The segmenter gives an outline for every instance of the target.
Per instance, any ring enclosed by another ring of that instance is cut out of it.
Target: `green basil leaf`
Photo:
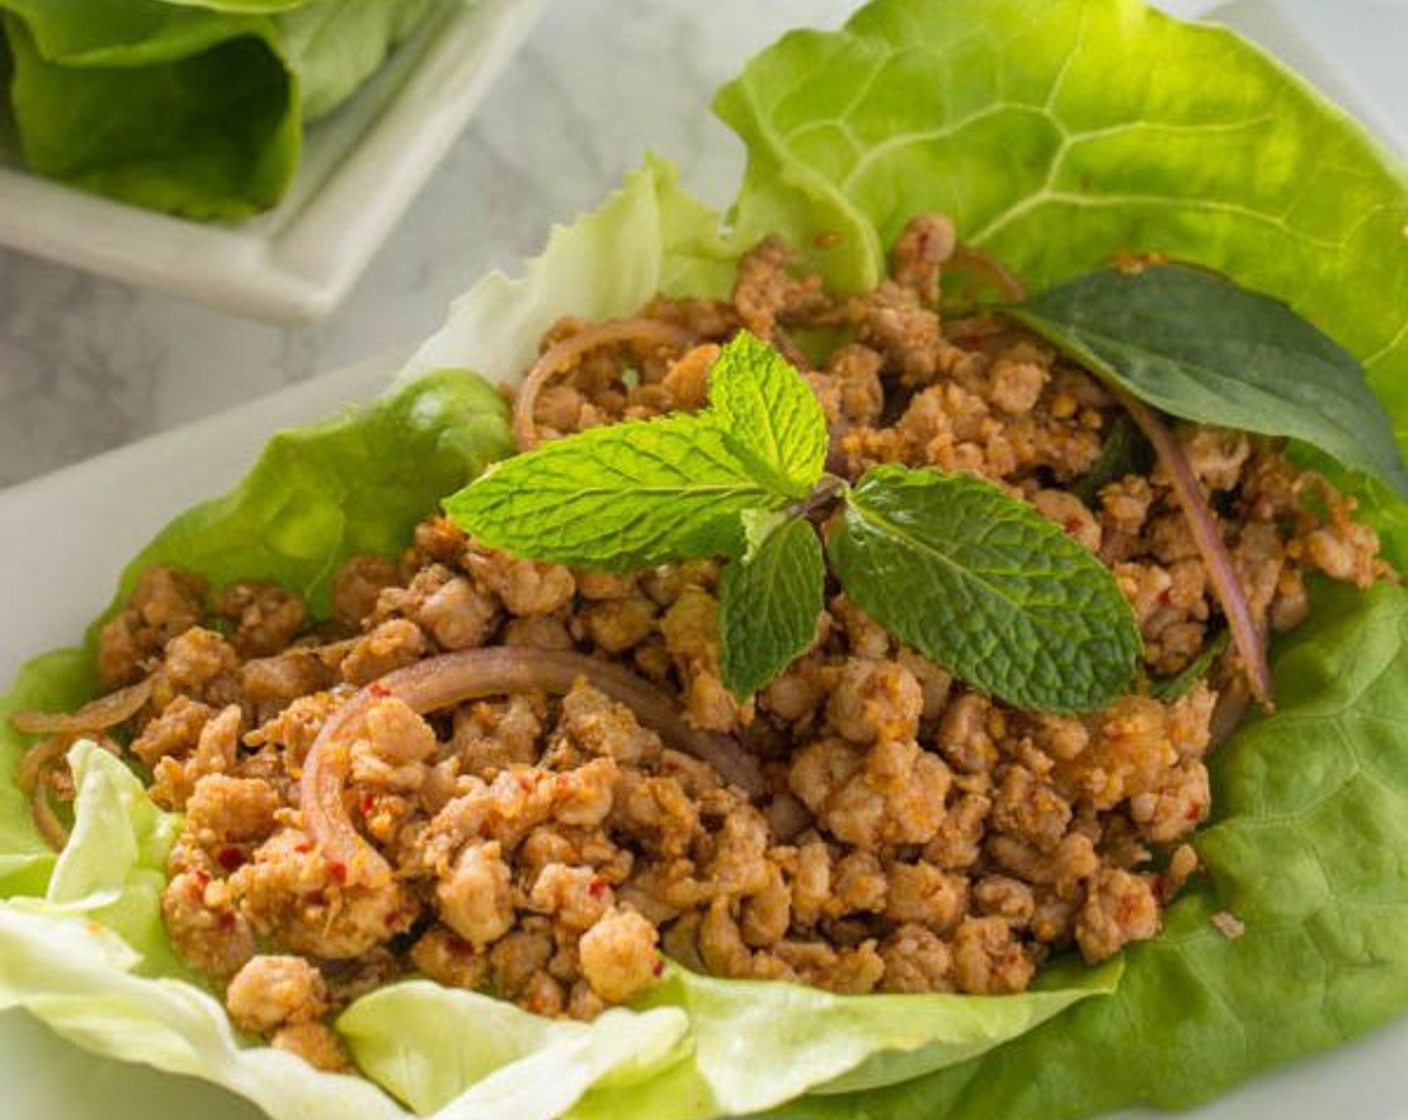
[[[886,629],[971,684],[1021,708],[1065,712],[1097,709],[1117,697],[1130,683],[1141,642],[1132,611],[1109,571],[1090,553],[1025,504],[984,481],[968,475],[917,471],[889,465],[870,469],[847,495],[845,513],[829,535],[828,554],[848,597]]]
[[[625,570],[686,558],[735,554],[743,548],[739,514],[748,509],[776,507],[786,501],[757,479],[710,416],[675,415],[648,421],[632,421],[587,431],[511,458],[486,473],[443,503],[452,521],[486,545],[539,560]]]
[[[1190,420],[1306,441],[1349,467],[1374,475],[1408,497],[1408,474],[1396,446],[1390,419],[1368,386],[1363,368],[1349,353],[1282,302],[1248,290],[1218,275],[1185,266],[1159,264],[1131,272],[1108,268],[1067,281],[1007,310],[1010,314],[1101,377],[1167,413]]]
[[[823,606],[825,564],[816,532],[810,521],[795,517],[778,522],[775,514],[749,512],[742,516],[751,542],[748,554],[727,564],[721,578],[719,608],[722,649],[722,682],[741,701],[776,676],[812,643]]]
[[[1163,702],[1170,703],[1184,696],[1206,677],[1216,662],[1227,649],[1230,643],[1230,632],[1224,629],[1212,639],[1198,656],[1183,669],[1172,676],[1151,681],[1150,694]]]
[[[1154,465],[1155,455],[1153,448],[1129,415],[1123,413],[1115,420],[1105,438],[1099,455],[1085,476],[1071,489],[1085,504],[1094,507],[1103,488],[1132,474],[1148,474]]]
[[[821,477],[827,452],[828,434],[824,412],[809,386],[794,367],[773,348],[747,332],[741,332],[724,347],[710,374],[709,392],[712,411],[737,449],[778,492],[795,498],[806,498]]]

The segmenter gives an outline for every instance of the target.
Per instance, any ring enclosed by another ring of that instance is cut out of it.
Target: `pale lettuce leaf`
[[[1114,992],[1122,969],[1118,960],[1099,969],[1065,966],[1053,970],[1038,989],[1016,996],[978,997],[949,994],[840,996],[792,982],[720,980],[673,968],[667,979],[636,1006],[644,1008],[681,1007],[688,1016],[692,1049],[689,1056],[649,1079],[593,1091],[569,1115],[572,1120],[607,1120],[635,1115],[660,1120],[703,1120],[708,1117],[752,1113],[784,1103],[806,1092],[836,1093],[902,1082],[962,1062],[1018,1037],[1082,1001]]]
[[[610,1009],[591,1023],[544,1018],[487,995],[444,987],[428,981],[409,981],[363,996],[338,1018],[337,1026],[363,1071],[423,1115],[471,1116],[485,1120],[553,1120],[568,1110],[593,1086],[634,1084],[681,1060],[689,1050],[690,1019],[679,1008],[667,1006],[639,1013],[623,1008]]]
[[[512,278],[500,272],[489,273],[452,304],[446,323],[423,343],[398,377],[398,384],[445,365],[468,366],[499,382],[519,377],[536,355],[540,338],[556,320],[567,315],[598,321],[632,314],[659,292],[700,296],[724,296],[731,288],[738,255],[718,237],[718,214],[677,185],[677,170],[663,159],[651,158],[640,168],[626,175],[623,183],[599,208],[568,225],[554,227],[543,253],[527,265],[521,278]]]
[[[207,992],[181,978],[160,920],[160,896],[165,858],[180,820],[155,808],[138,779],[118,759],[90,743],[79,743],[70,754],[78,792],[74,834],[43,897],[19,896],[0,904],[0,1008],[25,1007],[66,1039],[108,1055],[214,1081],[251,1099],[280,1120],[340,1115],[379,1120],[401,1120],[405,1114],[375,1086],[360,1078],[316,1072],[297,1057],[266,1047],[250,1047],[237,1037],[221,1004]]]

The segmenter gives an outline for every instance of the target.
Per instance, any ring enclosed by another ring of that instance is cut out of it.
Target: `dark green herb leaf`
[[[540,560],[626,570],[682,558],[737,554],[743,543],[739,514],[745,510],[775,508],[787,501],[759,482],[709,416],[676,415],[652,421],[633,421],[583,432],[505,461],[444,502],[446,510],[457,525],[491,547]]]
[[[1201,653],[1181,671],[1172,676],[1151,682],[1150,692],[1156,698],[1165,702],[1172,702],[1187,694],[1207,675],[1217,660],[1227,649],[1230,643],[1230,633],[1224,629],[1211,640]]]
[[[1133,420],[1126,414],[1118,417],[1105,438],[1100,454],[1085,476],[1072,488],[1072,492],[1086,504],[1093,507],[1104,487],[1131,474],[1147,474],[1154,464],[1155,456],[1152,448]]]
[[[1007,311],[1095,373],[1163,411],[1183,419],[1304,440],[1345,465],[1375,475],[1408,497],[1408,474],[1395,443],[1390,419],[1367,385],[1363,369],[1349,353],[1285,305],[1206,271],[1166,264],[1129,273],[1116,269],[1099,270],[1058,285]]]
[[[726,565],[721,578],[719,607],[723,682],[740,701],[750,695],[784,669],[812,643],[823,604],[825,566],[816,531],[808,520],[796,518],[778,520],[776,515],[746,513],[743,520],[749,525],[749,554]]]
[[[1141,643],[1131,610],[1108,570],[1091,554],[1026,505],[978,478],[885,466],[871,469],[848,494],[844,515],[831,529],[828,554],[848,596],[889,631],[970,683],[1018,707],[1048,711],[1081,711],[1102,707],[1129,685]]]
[[[712,411],[741,456],[753,466],[755,475],[768,480],[772,488],[793,498],[805,498],[821,477],[827,452],[828,435],[824,413],[811,388],[794,367],[774,349],[746,331],[739,334],[725,346],[710,374],[709,391]]]

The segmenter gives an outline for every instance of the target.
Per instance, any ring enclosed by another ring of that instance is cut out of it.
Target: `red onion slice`
[[[694,335],[680,327],[663,321],[643,318],[632,318],[605,322],[589,326],[552,345],[529,370],[517,392],[514,404],[512,426],[515,443],[520,452],[530,450],[539,443],[534,416],[538,394],[550,378],[569,367],[584,354],[603,346],[637,341],[661,345],[690,346],[696,341]]]
[[[1111,386],[1112,391],[1151,444],[1169,476],[1171,487],[1184,513],[1216,596],[1223,610],[1234,645],[1238,651],[1252,696],[1268,711],[1273,707],[1271,678],[1267,659],[1264,629],[1255,618],[1217,524],[1217,520],[1182,448],[1171,431],[1151,408],[1127,393]]]
[[[378,885],[390,879],[393,868],[358,833],[349,818],[343,799],[351,743],[371,703],[394,696],[422,714],[483,697],[537,691],[565,695],[580,679],[631,709],[642,724],[658,732],[670,744],[711,764],[725,780],[756,796],[766,787],[756,761],[728,737],[701,731],[686,723],[672,697],[625,668],[580,653],[498,646],[450,653],[427,659],[383,677],[354,694],[328,718],[306,757],[300,785],[300,803],[306,829],[331,863],[345,869],[346,881]]]
[[[18,712],[11,717],[11,724],[24,734],[71,734],[76,735],[109,729],[127,721],[139,711],[151,696],[152,682],[148,679],[94,700],[71,714],[52,714],[36,711]]]

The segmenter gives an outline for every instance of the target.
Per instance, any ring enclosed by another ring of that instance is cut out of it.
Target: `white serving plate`
[[[235,483],[273,430],[334,413],[347,403],[374,394],[400,362],[394,354],[296,386],[210,419],[151,438],[0,493],[0,598],[7,614],[0,629],[0,688],[6,687],[19,665],[34,653],[78,640],[85,624],[108,602],[118,568],[176,512]],[[87,1054],[57,1037],[25,1012],[0,1012],[0,1117],[17,1120],[163,1120],[196,1116],[204,1120],[260,1120],[260,1110],[225,1091],[200,1082]],[[1408,1119],[1404,1069],[1408,1064],[1408,1020],[1406,1016],[1351,1044],[1273,1072],[1186,1116],[1188,1120],[1320,1120],[1337,1115],[1362,1120]],[[1388,71],[1388,82],[1361,82],[1351,59],[1337,51],[1339,66],[1329,63],[1291,12],[1304,0],[1237,0],[1220,8],[1230,21],[1289,58],[1372,124],[1408,119],[1408,69]],[[1408,1],[1379,0],[1369,6],[1408,26]],[[1163,6],[1191,16],[1215,7],[1199,0],[1168,0]],[[1153,1120],[1166,1114],[1139,1110],[1109,1120]]]
[[[385,65],[345,106],[308,129],[301,163],[289,194],[275,209],[239,225],[200,223],[127,205],[59,184],[14,166],[0,166],[0,244],[121,280],[164,290],[232,313],[292,325],[309,324],[331,311],[348,291],[530,31],[543,0],[465,0],[440,12],[399,47]]]

